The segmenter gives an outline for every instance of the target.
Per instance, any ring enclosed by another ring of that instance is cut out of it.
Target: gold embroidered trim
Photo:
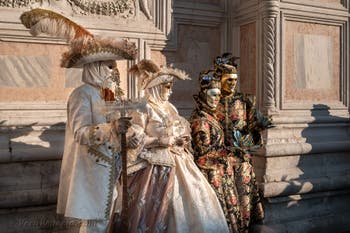
[[[88,153],[91,154],[93,156],[98,158],[99,159],[100,159],[105,162],[112,165],[113,160],[114,159],[104,154],[98,150],[97,146],[91,146],[90,148],[89,146]]]
[[[116,177],[116,160],[115,158],[116,154],[113,154],[112,159],[112,165],[109,174],[109,182],[108,186],[109,190],[108,193],[106,206],[105,213],[105,218],[108,219],[109,219],[112,206],[113,198],[113,192],[115,184]]]
[[[90,146],[88,150],[88,153],[93,156],[109,164],[110,164],[109,175],[108,182],[108,186],[107,203],[105,203],[106,208],[105,209],[105,219],[109,219],[111,209],[113,200],[113,192],[116,176],[115,178],[116,172],[116,157],[119,153],[115,153],[110,157],[106,155],[98,150],[99,145],[95,145]],[[94,142],[95,136],[94,138],[95,125],[90,128],[89,134],[89,138],[90,142]]]

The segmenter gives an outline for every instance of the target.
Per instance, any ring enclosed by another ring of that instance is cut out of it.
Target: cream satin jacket
[[[117,176],[120,172],[119,159],[119,140],[116,135],[111,133],[111,125],[106,122],[106,118],[103,112],[104,101],[102,100],[98,89],[88,84],[84,84],[73,91],[69,98],[68,105],[68,116],[66,128],[65,145],[61,169],[57,208],[57,213],[63,214],[67,217],[72,217],[82,219],[108,219],[110,214],[114,188]]]

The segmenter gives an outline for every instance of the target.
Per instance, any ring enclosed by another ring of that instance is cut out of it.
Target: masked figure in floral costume
[[[177,110],[168,100],[172,92],[173,78],[183,80],[188,79],[187,75],[180,70],[166,67],[161,68],[149,60],[143,60],[130,69],[141,78],[141,88],[145,90],[145,95],[147,102],[145,112],[136,112],[132,113],[133,128],[135,135],[140,135],[140,152],[136,158],[140,163],[128,161],[135,166],[130,166],[128,171],[133,173],[128,177],[128,184],[130,200],[129,205],[129,232],[163,232],[196,233],[229,232],[221,206],[211,186],[193,161],[193,157],[190,151],[190,130],[188,122],[178,114]],[[147,162],[143,168],[137,166],[143,162]]]
[[[264,216],[260,198],[251,159],[251,151],[262,146],[261,131],[270,126],[271,122],[270,118],[263,115],[255,109],[255,98],[251,96],[236,92],[236,86],[238,77],[236,69],[229,56],[225,57],[218,57],[215,61],[216,74],[221,80],[221,98],[217,108],[217,118],[224,131],[226,149],[237,159],[238,163],[234,166],[235,182],[238,194],[238,201],[240,208],[240,213],[238,221],[239,228],[239,232],[248,232],[251,224],[262,221]]]
[[[200,169],[207,178],[212,187],[215,191],[225,214],[227,222],[231,232],[239,232],[239,227],[238,222],[240,218],[240,214],[238,202],[238,196],[235,183],[234,166],[237,162],[235,157],[230,156],[225,148],[224,141],[224,132],[221,125],[216,118],[216,108],[219,102],[221,93],[220,89],[221,87],[220,79],[217,78],[213,70],[201,72],[199,79],[200,90],[199,94],[194,96],[196,103],[196,107],[192,114],[190,120],[192,132],[192,143],[194,151],[195,162]]]

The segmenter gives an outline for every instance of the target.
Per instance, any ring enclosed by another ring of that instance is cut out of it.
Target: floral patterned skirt
[[[241,162],[234,165],[227,161],[221,161],[221,164],[217,164],[215,169],[201,169],[203,173],[207,178],[212,187],[216,193],[226,217],[227,223],[232,233],[247,233],[251,224],[261,221],[264,217],[264,214],[254,174],[253,168],[250,162]]]
[[[264,218],[264,213],[258,188],[253,167],[250,161],[246,161],[238,164],[234,167],[235,173],[235,179],[239,198],[239,202],[241,214],[240,228],[240,232],[244,233],[249,231],[249,228],[252,224],[261,222]]]

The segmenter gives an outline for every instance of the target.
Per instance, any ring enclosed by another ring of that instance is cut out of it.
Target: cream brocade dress
[[[128,178],[129,200],[129,232],[167,232],[171,233],[175,232],[180,233],[224,233],[229,232],[225,218],[219,202],[215,193],[206,179],[195,164],[192,155],[185,146],[158,147],[160,146],[143,148],[137,159],[149,162],[146,167],[131,174]],[[146,107],[146,113],[137,112],[132,115],[134,123],[141,127],[145,136],[161,138],[171,136],[179,137],[186,136],[190,136],[190,132],[189,123],[179,115],[175,107],[171,103],[166,102],[160,106],[150,101]]]

